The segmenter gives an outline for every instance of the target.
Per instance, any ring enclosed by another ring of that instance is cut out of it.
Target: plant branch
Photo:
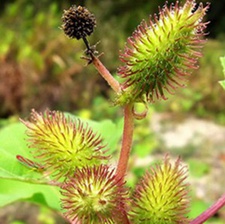
[[[211,217],[221,208],[225,205],[225,194],[220,197],[222,198],[220,198],[209,208],[201,214],[196,218],[189,223],[191,224],[199,224],[203,223]]]
[[[86,52],[86,54],[90,56],[89,63],[93,63],[93,64],[100,74],[107,82],[112,89],[117,93],[119,93],[121,89],[120,86],[119,82],[114,78],[108,70],[102,63],[99,59],[99,58],[94,55],[94,51],[92,46],[91,48],[88,41],[84,36],[83,39],[83,40],[87,49]]]
[[[113,90],[117,93],[119,93],[121,89],[120,86],[119,82],[115,79],[102,63],[99,59],[99,58],[93,55],[92,56],[92,62],[95,67],[101,75],[107,82]]]
[[[123,130],[122,147],[120,152],[120,156],[119,161],[117,167],[116,174],[116,178],[121,179],[119,178],[124,178],[124,176],[126,173],[127,168],[128,164],[129,157],[132,145],[133,138],[134,120],[133,114],[132,112],[133,104],[129,104],[124,107],[124,125]]]
[[[88,54],[90,54],[91,56],[92,51],[89,45],[89,43],[87,39],[85,38],[87,37],[84,37],[82,38],[84,42],[87,49]]]

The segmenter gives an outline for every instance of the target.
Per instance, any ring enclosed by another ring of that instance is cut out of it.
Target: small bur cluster
[[[124,106],[124,128],[119,161],[116,168],[110,165],[110,159],[106,154],[105,147],[102,143],[102,138],[80,120],[75,120],[65,117],[62,113],[47,111],[42,114],[32,110],[31,121],[22,121],[28,128],[27,133],[34,156],[43,166],[52,179],[61,183],[62,205],[65,217],[72,223],[110,223],[137,224],[141,223],[162,224],[186,224],[191,222],[188,217],[189,201],[189,189],[186,181],[187,169],[178,158],[173,164],[167,154],[162,163],[150,168],[137,184],[133,194],[131,194],[126,186],[126,172],[130,151],[132,149],[133,121],[135,117],[131,110],[136,102],[151,103],[158,99],[167,99],[165,92],[173,93],[176,88],[185,84],[188,76],[197,66],[198,60],[201,55],[201,49],[204,42],[205,29],[207,24],[202,21],[209,6],[204,7],[201,3],[197,6],[195,0],[186,0],[184,5],[180,6],[178,1],[170,6],[166,5],[159,11],[159,15],[142,22],[128,39],[124,51],[119,54],[123,64],[118,68],[118,74],[122,80],[119,84],[102,65],[99,59],[94,56],[86,38],[93,32],[96,22],[94,15],[82,6],[73,6],[64,11],[62,18],[62,29],[69,38],[83,39],[93,60],[93,64],[101,74],[116,92],[115,105]]]

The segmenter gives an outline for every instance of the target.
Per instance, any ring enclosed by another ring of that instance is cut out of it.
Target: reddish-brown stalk
[[[120,85],[119,83],[110,73],[107,69],[102,63],[99,59],[99,58],[95,56],[92,53],[91,58],[92,56],[92,62],[95,67],[101,75],[107,82],[113,90],[117,93],[119,93],[121,88],[120,89]]]
[[[191,224],[199,224],[203,223],[211,217],[220,209],[225,205],[225,194],[223,195],[209,208],[201,214],[196,218],[189,223]]]
[[[122,146],[121,148],[119,161],[117,167],[116,174],[116,178],[119,178],[117,179],[123,178],[126,173],[129,157],[132,145],[133,136],[134,122],[134,118],[132,110],[133,108],[133,104],[129,104],[124,107],[124,124],[123,131]]]

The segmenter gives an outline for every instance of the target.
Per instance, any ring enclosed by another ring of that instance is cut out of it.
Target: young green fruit
[[[83,124],[79,119],[75,120],[65,117],[63,113],[54,111],[47,111],[42,114],[32,110],[30,121],[21,121],[28,127],[27,133],[31,148],[36,148],[32,152],[35,158],[37,158],[43,166],[47,173],[51,174],[54,178],[58,179],[62,177],[68,177],[72,175],[77,168],[81,168],[87,166],[99,165],[108,158],[105,154],[104,146],[100,137],[93,133],[92,129],[87,124]]]
[[[187,215],[189,206],[188,187],[187,183],[185,183],[186,175],[186,167],[182,165],[180,159],[177,159],[174,165],[170,162],[168,157],[166,157],[164,163],[153,168],[147,173],[137,186],[135,191],[132,205],[131,218],[134,224],[177,224],[187,224],[188,220]]]
[[[204,7],[201,2],[197,8],[195,0],[186,0],[184,6],[179,6],[178,0],[175,5],[171,4],[169,8],[166,4],[161,10],[160,8],[159,16],[154,15],[153,20],[150,16],[149,22],[143,21],[134,32],[132,36],[128,38],[124,52],[120,54],[123,65],[118,69],[118,74],[122,79],[121,87],[122,91],[118,95],[115,103],[121,105],[137,102],[153,102],[157,99],[167,99],[165,92],[173,94],[176,88],[184,86],[187,78],[193,70],[197,68],[198,58],[202,56],[200,52],[204,42],[203,38],[205,34],[204,31],[206,27],[207,23],[201,22],[209,6]]]
[[[62,195],[64,196],[62,200],[62,206],[65,211],[65,217],[72,222],[80,221],[80,223],[85,224],[122,223],[121,218],[126,211],[126,207],[125,203],[127,199],[127,192],[122,179],[115,178],[114,170],[109,167],[105,165],[102,165],[97,167],[78,169],[70,179],[63,185],[62,190]]]

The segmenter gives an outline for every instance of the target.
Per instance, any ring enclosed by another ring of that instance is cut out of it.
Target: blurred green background
[[[93,35],[88,39],[92,45],[100,41],[96,48],[100,53],[104,53],[100,58],[112,74],[116,74],[117,68],[120,64],[119,57],[119,50],[123,50],[126,39],[130,36],[142,19],[148,20],[149,15],[158,12],[158,6],[163,6],[164,0],[88,0],[84,1],[38,0],[1,0],[0,5],[0,127],[4,127],[11,123],[18,121],[18,117],[28,118],[31,108],[35,108],[38,112],[46,109],[68,111],[85,118],[97,120],[110,119],[119,123],[122,113],[121,109],[112,106],[111,101],[114,95],[104,80],[99,76],[97,71],[91,65],[87,66],[85,61],[81,59],[85,49],[82,41],[68,39],[60,29],[63,10],[68,8],[72,5],[84,5],[97,17],[97,26]],[[157,113],[170,114],[169,120],[180,122],[187,117],[191,116],[209,121],[221,126],[225,126],[225,92],[217,82],[223,78],[222,68],[218,57],[225,56],[225,1],[212,1],[206,18],[211,22],[208,26],[207,42],[203,50],[204,55],[200,61],[200,70],[194,71],[186,88],[178,90],[176,96],[169,96],[169,100],[157,102],[151,106],[150,114]],[[154,134],[154,128],[150,128],[150,124],[153,117],[149,116],[145,121],[137,122],[134,140],[134,155],[131,159],[131,165],[135,163],[135,155],[144,158],[154,152],[156,155],[168,150],[162,147],[161,143]],[[209,153],[208,144],[201,145],[202,151],[207,152],[207,156],[202,153],[192,153],[196,150],[191,142],[184,150],[177,153],[186,158],[190,168],[191,179],[203,177],[210,172],[212,164],[207,163],[207,158],[216,154],[215,158],[220,158],[221,163],[225,164],[225,149],[222,151]],[[193,204],[194,217],[215,200],[214,196],[209,200],[203,200],[194,195],[195,200]],[[149,165],[150,164],[134,168],[130,180],[130,186],[134,185],[137,179]],[[225,211],[216,215],[215,219],[208,223],[224,223]],[[36,223],[63,223],[50,218],[45,219]],[[196,155],[205,158],[202,163],[193,159]],[[48,217],[49,211],[41,209],[42,216]],[[195,2],[209,2],[203,0]],[[198,170],[197,177],[194,171]],[[8,222],[12,224],[21,222]]]

